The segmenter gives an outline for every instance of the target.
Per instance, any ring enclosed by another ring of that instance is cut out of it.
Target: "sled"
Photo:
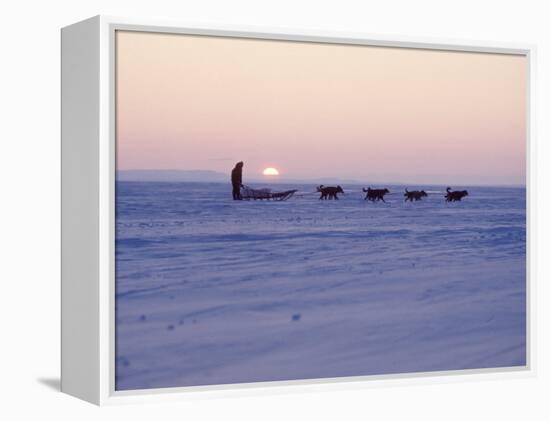
[[[290,190],[278,192],[275,192],[270,189],[266,188],[260,189],[254,189],[250,187],[246,186],[241,186],[241,198],[244,200],[266,200],[281,201],[285,201],[292,197],[298,190]]]

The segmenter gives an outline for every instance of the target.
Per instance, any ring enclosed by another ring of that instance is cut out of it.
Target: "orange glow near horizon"
[[[279,174],[279,172],[276,168],[270,167],[263,169],[263,175],[268,176],[278,176]]]

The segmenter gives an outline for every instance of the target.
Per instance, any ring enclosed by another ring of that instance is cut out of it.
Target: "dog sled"
[[[241,186],[241,198],[244,200],[266,200],[281,201],[285,201],[292,197],[298,190],[276,191],[272,191],[270,188],[254,189],[248,186]]]

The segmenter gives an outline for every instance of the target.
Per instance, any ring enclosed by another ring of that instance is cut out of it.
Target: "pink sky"
[[[256,176],[267,166],[278,168],[282,176],[290,178],[336,177],[368,181],[444,184],[525,184],[526,144],[527,60],[522,56],[275,41],[130,32],[117,32],[117,169],[201,169],[229,172],[237,160],[245,160],[245,175]]]

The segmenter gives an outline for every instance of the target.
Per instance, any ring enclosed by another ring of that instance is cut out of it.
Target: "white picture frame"
[[[319,389],[326,390],[345,387],[369,387],[384,384],[401,384],[458,381],[473,379],[527,376],[534,375],[533,337],[535,312],[533,296],[535,285],[531,269],[534,239],[533,220],[533,177],[535,161],[533,136],[534,72],[535,47],[531,45],[516,45],[485,42],[421,39],[388,38],[363,34],[244,27],[233,25],[196,25],[146,19],[135,19],[98,16],[63,28],[61,32],[62,68],[62,297],[62,368],[61,387],[64,392],[98,405],[211,396],[268,393],[276,387],[277,393]],[[334,379],[304,380],[227,385],[184,387],[130,391],[114,391],[114,241],[115,208],[114,187],[115,174],[114,77],[114,35],[117,30],[154,32],[347,44],[423,49],[525,55],[528,61],[527,201],[527,364],[523,367],[436,372],[409,374],[348,377]]]

